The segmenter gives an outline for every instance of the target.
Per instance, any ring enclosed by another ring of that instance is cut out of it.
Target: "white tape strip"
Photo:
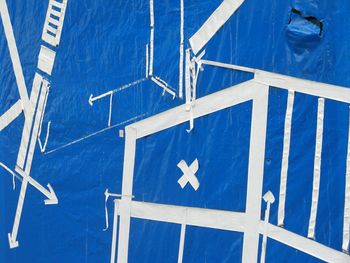
[[[176,95],[176,94],[167,83],[158,77],[156,76],[151,76],[151,80],[165,91],[172,95],[173,99],[175,99]]]
[[[292,117],[294,101],[294,91],[290,90],[288,92],[287,106],[285,119],[284,130],[283,152],[282,159],[282,163],[280,179],[279,205],[278,206],[278,225],[283,227],[285,215],[285,207],[286,191],[287,181],[288,169],[289,159],[290,145],[291,133]]]
[[[6,2],[6,0],[0,0],[0,12],[3,25],[11,59],[16,80],[21,100],[25,106],[29,100],[26,86],[23,74],[23,72],[18,52],[15,39],[11,22]]]
[[[317,127],[316,136],[316,144],[315,151],[314,166],[313,183],[312,202],[311,207],[309,224],[308,231],[308,238],[315,239],[315,231],[317,211],[318,204],[319,194],[321,167],[321,159],[322,149],[323,133],[324,111],[324,99],[319,97],[318,102]]]
[[[38,63],[37,67],[41,70],[49,75],[51,75],[55,59],[56,53],[50,49],[42,45],[40,51],[38,59]]]
[[[35,120],[32,131],[29,149],[28,151],[26,165],[25,169],[28,174],[30,173],[33,157],[36,144],[38,137],[39,127],[41,124],[42,119],[43,109],[45,103],[46,97],[48,91],[49,83],[44,79],[42,79],[41,84],[42,84],[38,105],[35,116]]]
[[[148,78],[149,76],[149,46],[150,45],[146,44],[146,69],[145,78]]]
[[[346,164],[346,173],[345,194],[345,202],[344,209],[343,230],[343,235],[342,250],[347,253],[348,253],[349,249],[349,245],[350,233],[349,235],[350,227],[350,110],[349,112],[349,127],[348,142],[348,146]]]
[[[178,263],[182,263],[183,261],[183,254],[184,250],[185,236],[186,228],[186,224],[182,224],[181,226],[180,239],[179,244],[178,259]]]
[[[265,211],[264,226],[263,238],[261,252],[261,258],[260,263],[265,263],[266,251],[267,241],[268,233],[268,229],[270,213],[271,204],[273,204],[275,200],[274,196],[271,191],[269,191],[263,196],[263,200],[266,202],[267,206]]]
[[[112,114],[113,100],[113,92],[110,96],[110,100],[109,111],[108,126],[109,128],[111,125]]]
[[[152,0],[150,0],[150,37],[150,53],[149,70],[149,76],[152,76],[153,74],[154,53],[154,1]]]
[[[112,238],[111,255],[111,263],[115,263],[116,255],[116,246],[117,238],[118,220],[119,204],[118,200],[114,200],[114,213]]]
[[[185,88],[186,104],[189,111],[189,107],[191,100],[191,62],[190,53],[190,49],[186,49],[186,55],[185,72]]]
[[[22,104],[21,100],[18,100],[15,104],[11,106],[11,108],[7,110],[4,114],[0,116],[0,131],[1,131],[5,128],[17,118],[22,112],[23,111]]]
[[[33,120],[37,103],[38,103],[39,93],[41,86],[42,77],[38,74],[36,73],[34,77],[32,89],[31,94],[30,101],[27,105],[25,117],[25,121],[22,134],[21,142],[17,158],[17,162],[16,164],[22,169],[24,169],[25,159],[26,161],[30,135],[33,123]]]
[[[224,0],[220,5],[211,15],[196,33],[189,39],[194,54],[197,54],[210,40],[215,34],[228,20],[233,14],[241,5],[245,0]]]
[[[47,12],[43,31],[42,36],[42,40],[43,40],[51,45],[55,47],[59,45],[64,21],[67,3],[67,0],[62,0],[62,2],[61,3],[57,1],[53,0],[50,0],[49,5]]]
[[[184,0],[180,0],[180,44],[179,51],[180,55],[179,62],[179,98],[182,99],[183,97],[183,79],[184,59]]]

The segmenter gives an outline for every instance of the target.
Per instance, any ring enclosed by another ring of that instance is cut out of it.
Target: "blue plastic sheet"
[[[184,103],[182,99],[175,99],[149,80],[114,94],[111,124],[113,128],[107,129],[109,108],[109,97],[94,102],[93,106],[89,106],[89,97],[98,95],[144,77],[146,54],[145,46],[149,41],[149,0],[68,0],[65,22],[50,82],[51,87],[43,123],[42,141],[46,133],[48,120],[52,122],[46,151],[41,154],[38,145],[35,152],[31,176],[44,186],[51,183],[59,200],[59,205],[44,206],[45,197],[33,187],[28,187],[18,234],[19,248],[9,249],[7,233],[11,232],[20,190],[20,181],[16,181],[16,189],[12,191],[12,176],[0,169],[0,262],[109,262],[112,236],[111,227],[105,232],[104,193],[106,188],[115,193],[121,193],[124,140],[118,133],[126,125]],[[246,0],[243,4],[206,46],[205,59],[231,63],[311,80],[350,87],[350,54],[348,33],[350,5],[347,0],[322,1],[314,0]],[[245,212],[251,114],[251,101],[196,120],[194,130],[187,134],[188,122],[147,137],[137,144],[134,190],[135,200]],[[344,203],[346,151],[349,122],[349,105],[326,100],[320,193],[315,240],[341,252]],[[290,157],[287,190],[285,228],[306,237],[310,212],[318,98],[296,93],[293,115]],[[10,15],[27,87],[30,92],[40,50],[42,29],[48,4],[48,0],[7,0]],[[155,14],[155,34],[154,73],[169,83],[178,93],[180,25],[180,1],[168,0],[154,0]],[[179,225],[136,219],[132,219],[128,262],[177,262]],[[206,228],[187,227],[183,262],[241,262],[243,234]],[[270,87],[264,182],[264,193],[271,189],[277,200],[271,208],[270,222],[277,225],[277,213],[287,92]],[[0,25],[0,115],[18,100],[19,96],[3,27]],[[251,74],[204,66],[204,72],[199,75],[196,97],[201,97],[251,78]],[[188,40],[220,4],[221,0],[185,0],[185,48],[189,48]],[[24,119],[23,114],[0,133],[0,160],[14,170],[21,137]],[[266,262],[321,262],[295,249],[268,239]],[[180,188],[177,182],[182,173],[175,165],[183,158],[189,165],[197,157],[201,166],[197,174],[201,184],[197,193],[190,187]],[[109,221],[113,219],[113,201],[108,201]]]

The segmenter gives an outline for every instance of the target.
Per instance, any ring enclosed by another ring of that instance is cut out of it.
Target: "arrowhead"
[[[91,94],[89,98],[89,102],[90,106],[93,106],[93,99],[92,101],[93,97],[93,94]]]
[[[53,189],[49,183],[47,186],[49,189],[50,195],[49,199],[44,200],[46,206],[47,205],[51,205],[58,204],[58,199]]]
[[[265,202],[269,202],[269,203],[273,204],[275,200],[274,196],[271,191],[268,191],[263,197],[263,198]]]
[[[18,247],[19,245],[18,241],[17,241],[14,239],[13,238],[11,233],[8,233],[9,247],[12,249]]]

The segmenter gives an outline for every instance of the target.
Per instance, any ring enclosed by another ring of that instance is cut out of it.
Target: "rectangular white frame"
[[[292,89],[299,92],[311,95],[324,97],[344,102],[350,102],[350,90],[346,88],[294,78],[282,75],[255,70],[253,79],[196,100],[193,112],[194,119],[252,100],[252,114],[249,155],[249,160],[246,205],[245,213],[238,212],[159,204],[133,201],[132,196],[136,141],[144,137],[172,127],[190,120],[190,114],[186,109],[186,105],[182,105],[141,121],[126,127],[126,131],[122,191],[122,198],[115,201],[115,208],[111,262],[115,262],[116,239],[118,214],[120,217],[117,263],[128,263],[128,256],[130,225],[130,217],[165,222],[235,231],[244,233],[242,261],[246,263],[257,262],[258,258],[259,236],[264,230],[264,223],[261,219],[261,212],[265,149],[268,105],[269,86],[285,89]],[[346,254],[328,247],[312,240],[268,223],[268,237],[320,259],[329,262],[349,262],[350,256]]]

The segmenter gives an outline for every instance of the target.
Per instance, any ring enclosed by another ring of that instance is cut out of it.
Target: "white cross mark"
[[[187,163],[183,160],[180,161],[177,166],[180,168],[183,173],[182,177],[178,180],[179,185],[180,183],[181,188],[184,188],[188,182],[189,182],[196,192],[199,187],[200,184],[195,174],[198,171],[199,167],[198,159],[195,159],[189,167],[188,167]]]

